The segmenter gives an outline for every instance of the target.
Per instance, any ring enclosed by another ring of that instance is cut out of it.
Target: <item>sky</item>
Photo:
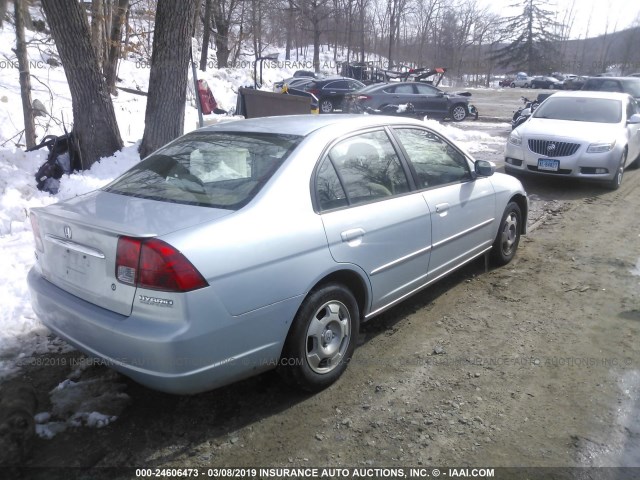
[[[550,5],[555,5],[559,13],[569,9],[575,1],[575,21],[571,34],[571,38],[584,38],[586,33],[591,37],[603,34],[607,31],[622,30],[631,26],[640,14],[640,0],[549,0]],[[518,11],[508,10],[509,6],[521,0],[480,0],[491,8],[494,12],[503,14],[507,16],[520,13]],[[562,20],[562,14],[559,19]]]

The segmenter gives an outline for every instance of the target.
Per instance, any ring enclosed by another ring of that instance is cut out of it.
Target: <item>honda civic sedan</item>
[[[546,99],[535,111],[531,118],[513,131],[508,139],[505,150],[505,169],[507,173],[524,173],[601,181],[612,190],[620,187],[626,167],[638,164],[640,152],[640,112],[636,100],[628,94],[618,93],[578,91],[574,92],[558,92]]]
[[[393,117],[348,115],[302,116],[251,119],[215,125],[184,135],[154,153],[102,189],[30,212],[37,260],[28,277],[34,311],[52,331],[82,351],[150,388],[176,393],[192,393],[209,390],[276,367],[290,383],[310,391],[322,390],[338,379],[352,358],[360,325],[485,253],[499,266],[512,260],[525,229],[529,202],[521,184],[516,178],[496,172],[492,163],[475,160],[449,140],[416,120]]]

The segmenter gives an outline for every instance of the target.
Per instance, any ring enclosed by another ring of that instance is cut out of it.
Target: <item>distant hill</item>
[[[624,75],[640,71],[640,26],[622,31],[585,39],[567,41],[561,48],[563,68],[557,70],[579,74],[599,74],[610,70],[614,73]]]

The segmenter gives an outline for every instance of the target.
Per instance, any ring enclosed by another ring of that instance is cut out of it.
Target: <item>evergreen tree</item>
[[[538,73],[549,73],[558,59],[557,44],[559,37],[555,32],[559,31],[558,24],[554,18],[554,12],[549,9],[549,0],[522,0],[510,6],[521,9],[522,13],[518,15],[506,18],[503,22],[503,30],[511,33],[511,42],[494,52],[490,59],[497,61],[498,65],[505,67],[512,67],[516,69],[525,69],[529,74]]]

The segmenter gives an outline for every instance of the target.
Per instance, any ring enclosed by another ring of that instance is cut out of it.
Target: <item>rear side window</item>
[[[471,178],[468,164],[464,156],[456,149],[435,134],[426,130],[409,128],[399,128],[395,131],[406,152],[411,163],[417,175],[419,188],[427,188],[457,182],[467,181]]]
[[[182,137],[152,154],[103,189],[109,192],[156,200],[235,210],[247,204],[259,191],[304,137],[288,135],[226,132],[197,132]]]
[[[410,191],[406,175],[398,157],[385,131],[376,131],[347,138],[334,146],[323,160],[316,176],[316,197],[322,210],[374,201]]]

